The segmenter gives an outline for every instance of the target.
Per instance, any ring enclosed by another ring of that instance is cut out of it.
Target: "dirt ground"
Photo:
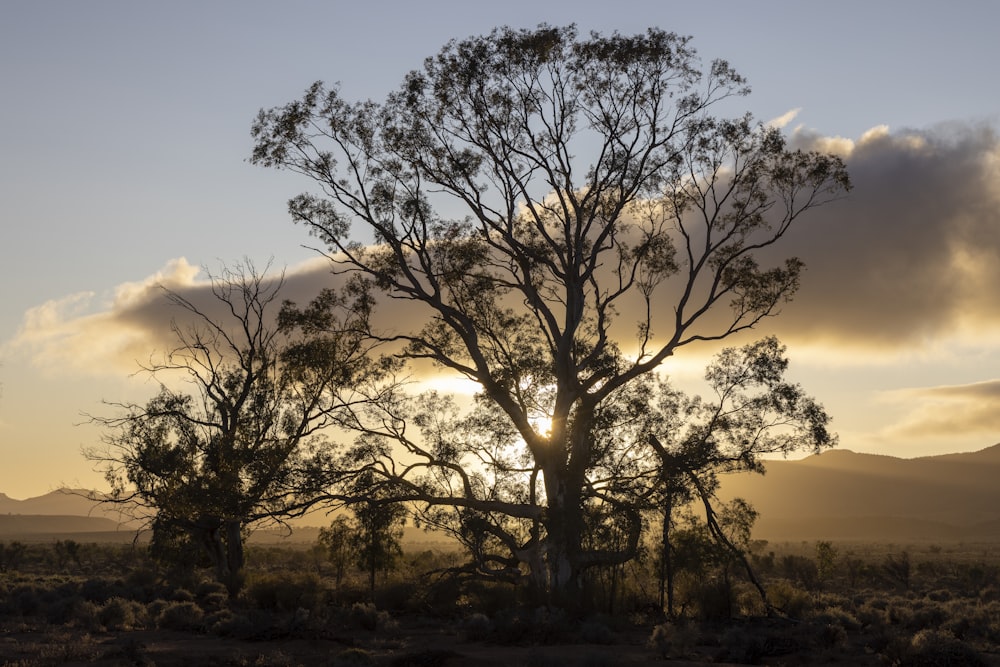
[[[623,665],[632,666],[664,664],[652,651],[644,646],[645,638],[637,635],[614,645],[584,645],[510,646],[461,641],[454,636],[426,631],[389,639],[372,636],[356,642],[349,638],[288,638],[257,641],[157,630],[88,634],[69,629],[55,629],[45,633],[23,628],[4,632],[0,642],[0,665],[22,667],[49,665],[142,665],[162,667],[191,667],[200,665],[280,667],[347,664],[361,666],[364,662],[347,662],[344,652],[351,648],[361,648],[375,659],[371,664],[398,667],[482,667]]]
[[[713,661],[711,648],[697,648],[688,659],[666,661],[645,645],[651,631],[645,627],[617,633],[615,643],[603,645],[587,644],[514,645],[464,641],[453,632],[418,624],[400,628],[389,635],[360,631],[353,635],[317,637],[301,636],[249,640],[194,633],[156,630],[87,633],[76,628],[9,626],[0,630],[0,666],[23,667],[50,665],[129,665],[166,667],[225,666],[241,667],[346,666],[353,667],[366,664],[393,667],[595,667],[662,665],[739,664]],[[807,664],[811,662],[800,656],[787,656],[770,664]],[[344,654],[351,649],[360,649],[370,657],[352,661]]]
[[[0,629],[0,667],[38,667],[52,665],[87,665],[163,667],[294,667],[299,666],[358,667],[369,665],[380,667],[634,667],[653,665],[689,666],[758,664],[780,666],[817,665],[884,665],[880,657],[856,642],[819,652],[793,640],[782,646],[782,638],[795,636],[762,620],[742,630],[759,638],[777,639],[770,653],[735,662],[726,659],[720,645],[698,645],[682,658],[665,659],[646,644],[652,628],[638,627],[616,633],[613,644],[583,644],[511,645],[482,641],[466,641],[453,631],[425,620],[405,622],[389,633],[343,630],[328,634],[303,632],[281,637],[239,639],[199,633],[164,630],[141,630],[110,632],[87,632],[78,628],[10,623]],[[987,664],[1000,666],[1000,654],[991,651],[983,656]]]

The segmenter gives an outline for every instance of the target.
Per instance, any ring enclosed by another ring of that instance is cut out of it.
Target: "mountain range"
[[[1000,541],[1000,448],[999,444],[976,452],[905,459],[881,455],[856,453],[849,450],[832,450],[795,461],[781,460],[767,461],[765,475],[743,474],[729,476],[723,479],[719,495],[723,501],[738,496],[749,500],[760,514],[754,530],[755,536],[775,540],[858,540],[887,542],[912,540],[957,541]]]
[[[889,542],[923,541],[1000,541],[1000,444],[975,452],[906,459],[882,455],[856,453],[845,449],[832,450],[797,460],[768,460],[765,475],[743,474],[723,476],[719,496],[723,501],[738,497],[747,498],[760,514],[754,529],[754,537],[777,541],[808,540],[849,540]],[[99,505],[88,499],[86,490],[61,490],[19,501],[0,493],[0,540],[12,536],[45,537],[63,533],[90,534],[133,531],[131,524],[113,505]],[[327,524],[326,515],[317,515],[316,524]],[[309,523],[310,516],[299,523]]]

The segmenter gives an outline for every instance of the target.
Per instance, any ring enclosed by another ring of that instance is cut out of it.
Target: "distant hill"
[[[899,541],[907,540],[964,541],[1000,541],[1000,444],[976,452],[905,459],[888,456],[856,453],[848,450],[833,450],[796,461],[768,461],[766,475],[733,475],[723,479],[719,498],[745,497],[760,513],[754,533],[767,539],[825,539]]]
[[[883,455],[863,454],[841,448],[795,461],[778,460],[766,462],[767,475],[744,474],[724,476],[719,495],[723,501],[739,496],[748,499],[759,512],[754,537],[778,541],[831,539],[891,542],[920,541],[1000,541],[1000,444],[975,452],[905,459]],[[100,505],[86,499],[84,490],[61,490],[25,500],[14,500],[0,493],[0,540],[14,535],[79,534],[122,534],[135,529],[112,505]],[[320,513],[297,520],[295,541],[314,534],[304,526],[327,525],[330,517]],[[412,540],[432,542],[442,538],[411,529],[406,536]],[[263,532],[256,537],[261,541],[286,540],[287,535]]]
[[[103,517],[59,516],[61,515],[0,515],[0,535],[33,535],[46,534],[111,532],[119,530],[119,524]]]
[[[19,500],[0,493],[0,539],[18,539],[39,540],[65,538],[120,541],[122,535],[134,535],[137,524],[112,504],[102,504],[88,499],[88,491],[80,489],[60,489],[37,497]]]
[[[25,515],[101,517],[120,523],[126,523],[130,518],[122,514],[119,508],[111,504],[102,505],[89,499],[91,492],[81,489],[59,489],[40,496],[21,500],[13,499],[0,492],[0,515]]]

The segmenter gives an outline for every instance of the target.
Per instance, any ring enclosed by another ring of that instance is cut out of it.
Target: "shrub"
[[[812,609],[812,601],[808,593],[797,588],[787,582],[780,581],[769,587],[768,594],[771,604],[777,609],[792,618],[802,618]]]
[[[113,597],[106,602],[98,613],[98,619],[103,626],[109,630],[127,630],[143,626],[146,609],[143,605],[135,601],[125,599],[121,597]]]
[[[926,597],[931,600],[937,602],[948,602],[954,597],[951,591],[947,589],[937,589],[927,593]]]
[[[414,582],[394,582],[380,587],[376,594],[375,599],[376,606],[382,609],[397,611],[406,611],[414,608],[414,601],[420,595],[420,587]]]
[[[84,582],[81,588],[81,595],[87,600],[95,603],[102,604],[114,597],[127,597],[128,592],[123,582],[106,578],[99,577],[89,579]]]
[[[912,639],[900,662],[903,667],[974,667],[987,664],[983,657],[972,647],[959,640],[949,633],[933,629],[925,629],[915,634]]]
[[[14,590],[13,596],[17,612],[24,616],[32,616],[38,614],[42,611],[42,597],[38,589],[33,586],[21,586]]]
[[[209,631],[217,635],[245,639],[249,639],[262,637],[273,631],[275,624],[274,616],[270,612],[256,609],[250,609],[245,612],[236,614],[229,610],[222,610],[205,617],[204,624]]]
[[[686,624],[678,624],[669,622],[655,626],[651,636],[647,643],[648,647],[656,651],[663,659],[684,658],[692,652],[698,640],[697,630],[693,626]]]
[[[65,625],[72,621],[75,610],[78,605],[84,602],[80,595],[67,594],[56,598],[46,606],[44,613],[47,621],[52,624],[59,625]]]
[[[100,607],[96,604],[87,600],[82,600],[73,607],[71,618],[73,626],[89,631],[98,631],[102,627],[99,619]]]
[[[704,621],[727,621],[733,617],[733,598],[731,586],[726,582],[720,579],[711,579],[706,581],[702,581],[688,590],[691,602],[693,602],[695,614],[698,618]]]
[[[204,615],[203,610],[195,603],[190,601],[176,602],[168,602],[160,612],[156,620],[156,626],[162,629],[181,630],[193,630],[201,628]]]
[[[809,590],[817,590],[820,585],[820,572],[816,562],[809,558],[804,556],[794,555],[787,555],[782,558],[781,564],[783,572],[786,578],[799,584]]]
[[[352,605],[349,613],[349,617],[351,624],[359,628],[370,631],[374,631],[377,627],[378,617],[377,610],[374,604],[370,603],[363,603],[359,602]]]
[[[177,588],[170,594],[170,600],[178,602],[191,602],[195,600],[195,595],[190,591],[184,588]]]
[[[251,581],[247,588],[247,595],[258,608],[271,610],[292,611],[301,608],[312,610],[316,608],[321,604],[323,597],[323,591],[320,580],[311,573],[294,576],[264,575]]]

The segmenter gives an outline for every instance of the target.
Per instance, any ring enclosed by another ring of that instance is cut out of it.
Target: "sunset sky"
[[[290,102],[316,79],[339,83],[346,99],[381,98],[449,39],[485,33],[495,26],[576,23],[581,31],[635,33],[653,25],[690,36],[703,59],[725,58],[749,79],[754,92],[738,108],[782,127],[794,145],[836,152],[846,160],[855,188],[850,195],[810,216],[782,246],[808,265],[800,293],[760,334],[777,333],[789,348],[792,376],[828,407],[843,448],[907,457],[980,449],[1000,442],[1000,96],[996,70],[1000,57],[1000,3],[843,1],[832,5],[766,1],[569,3],[510,0],[500,3],[426,2],[55,2],[16,0],[0,3],[0,492],[15,498],[35,496],[64,485],[104,488],[80,449],[97,443],[101,433],[82,414],[101,414],[103,400],[143,399],[155,389],[147,379],[130,375],[164,342],[171,313],[155,306],[157,282],[183,292],[204,285],[205,271],[247,259],[288,271],[290,296],[307,300],[328,278],[304,230],[290,223],[285,202],[310,185],[294,175],[251,166],[249,127],[258,110]],[[705,359],[677,358],[666,370],[682,382],[698,375]]]

